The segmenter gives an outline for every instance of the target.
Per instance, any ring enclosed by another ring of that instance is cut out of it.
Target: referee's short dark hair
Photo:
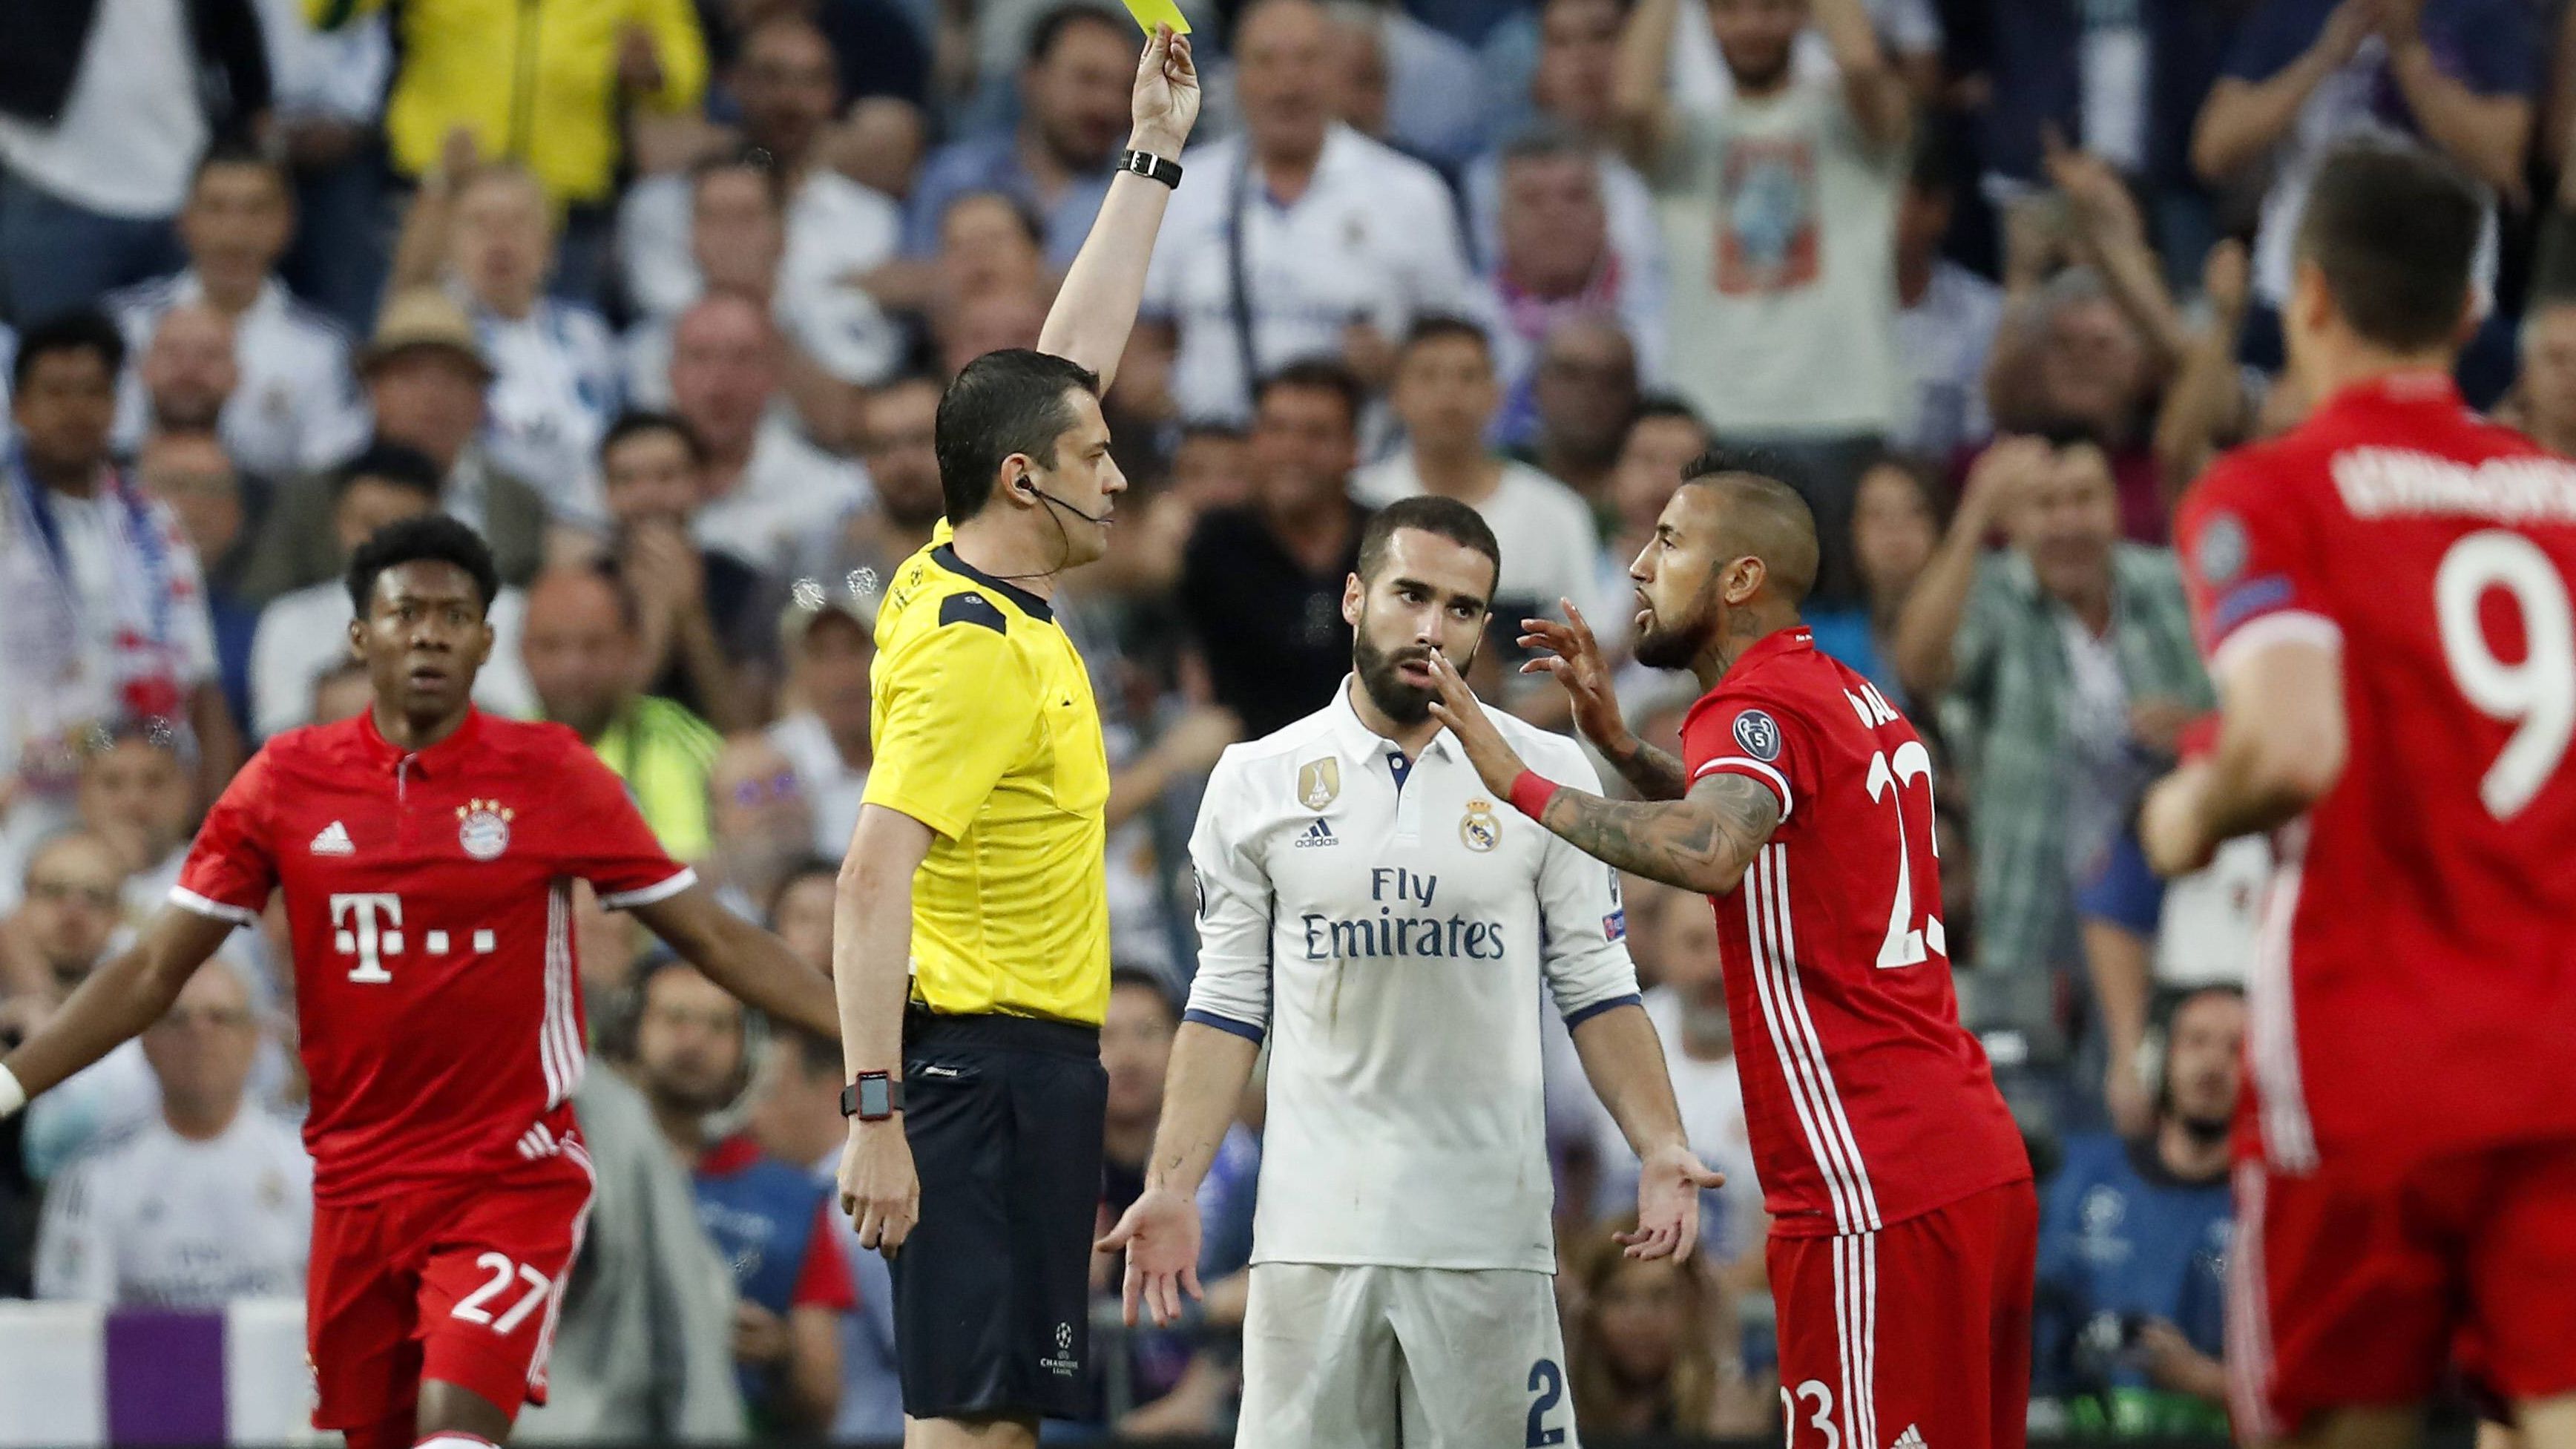
[[[1025,455],[1045,466],[1055,466],[1059,438],[1076,424],[1066,394],[1076,390],[1099,395],[1098,375],[1072,361],[1030,349],[1008,349],[985,354],[971,361],[945,389],[935,417],[935,443],[946,514],[953,528],[978,514],[990,500],[1001,464],[1012,455]]]
[[[2486,204],[2473,182],[2453,164],[2419,148],[2355,141],[2332,151],[2315,175],[2296,234],[2296,256],[2317,263],[2339,312],[2357,334],[2376,345],[2403,353],[2438,347],[2454,336],[2466,314]]]
[[[1395,532],[1404,528],[1431,533],[1485,555],[1493,564],[1496,582],[1500,572],[1500,545],[1488,522],[1473,508],[1454,499],[1425,494],[1403,498],[1374,513],[1363,530],[1357,557],[1358,573],[1364,588],[1372,584],[1387,558]],[[1490,606],[1492,588],[1489,584],[1487,601]]]
[[[369,614],[376,580],[385,570],[412,562],[431,561],[451,563],[463,570],[473,581],[487,615],[501,583],[489,546],[473,528],[446,514],[433,513],[393,522],[378,530],[352,554],[345,580],[357,616],[363,619]]]

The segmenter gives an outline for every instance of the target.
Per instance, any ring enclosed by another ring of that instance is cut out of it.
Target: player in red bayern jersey
[[[1778,1312],[1781,1381],[1791,1449],[1985,1449],[2025,1442],[2037,1209],[2026,1152],[1977,1041],[1959,1023],[1943,929],[1929,757],[1910,724],[1861,677],[1817,651],[1797,612],[1816,574],[1818,547],[1811,513],[1794,489],[1720,456],[1693,463],[1631,571],[1640,599],[1636,658],[1652,667],[1688,667],[1707,691],[1685,720],[1683,760],[1639,743],[1620,719],[1604,663],[1578,612],[1567,625],[1525,620],[1524,644],[1554,651],[1524,668],[1552,671],[1573,698],[1578,725],[1646,799],[1614,802],[1527,773],[1455,672],[1434,656],[1442,713],[1490,788],[1548,829],[1611,865],[1713,897],[1755,1161],[1773,1222],[1766,1261]]]
[[[821,1034],[838,1034],[833,989],[775,938],[738,920],[660,849],[618,781],[568,728],[487,718],[469,704],[472,680],[494,644],[485,613],[498,585],[488,548],[464,525],[438,516],[389,526],[356,552],[347,580],[358,611],[349,638],[369,669],[375,703],[358,718],[281,734],[244,767],[211,810],[171,898],[133,949],[97,970],[42,1029],[0,1066],[0,1116],[66,1078],[163,1016],[191,973],[283,889],[310,1106],[304,1134],[317,1171],[306,1333],[319,1391],[314,1424],[345,1431],[352,1449],[501,1441],[523,1401],[543,1401],[546,1349],[592,1194],[592,1176],[569,1099],[584,1070],[584,1028],[572,934],[572,882],[584,880],[742,998]]]
[[[2235,1422],[2245,1439],[2341,1445],[2402,1444],[2455,1352],[2516,1408],[2529,1445],[2576,1446],[2576,771],[2568,759],[2576,731],[2576,466],[2467,411],[2449,379],[2456,343],[2473,316],[2472,266],[2486,205],[2465,177],[2417,152],[2340,151],[2319,171],[2296,237],[2297,281],[2283,318],[2294,378],[2319,405],[2294,432],[2226,455],[2193,487],[2177,522],[2187,589],[2222,704],[2215,750],[2160,782],[2142,810],[2142,841],[2160,870],[2190,870],[2228,836],[2276,828],[2281,864],[2265,904],[2249,995],[2249,1097],[2241,1112],[2228,1345]]]

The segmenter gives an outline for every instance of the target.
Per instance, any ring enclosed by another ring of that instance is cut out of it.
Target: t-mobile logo
[[[358,959],[348,978],[362,984],[387,984],[393,979],[386,965],[388,958],[403,955],[407,949],[402,904],[399,896],[388,893],[349,893],[328,897],[336,952]],[[421,949],[430,957],[444,957],[469,945],[472,955],[489,955],[497,949],[496,931],[485,928],[452,936],[448,929],[430,929],[421,933]]]
[[[389,983],[393,978],[383,965],[383,958],[404,951],[401,898],[391,893],[332,894],[329,901],[336,950],[344,956],[354,955],[359,963],[349,972],[350,981],[371,984]]]

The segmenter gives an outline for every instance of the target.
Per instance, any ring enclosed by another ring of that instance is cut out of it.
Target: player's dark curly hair
[[[445,514],[427,514],[390,523],[366,540],[352,555],[345,578],[355,612],[362,617],[368,613],[377,579],[385,570],[410,562],[431,561],[452,563],[468,574],[475,584],[483,609],[488,612],[501,584],[489,545],[473,528]]]

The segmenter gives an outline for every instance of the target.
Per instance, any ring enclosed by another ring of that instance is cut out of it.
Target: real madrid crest
[[[1499,820],[1490,802],[1481,798],[1470,799],[1459,825],[1459,839],[1465,848],[1478,853],[1485,853],[1494,850],[1499,842]]]
[[[1308,811],[1320,811],[1337,799],[1340,783],[1338,758],[1329,756],[1305,763],[1300,768],[1298,778],[1298,800]]]
[[[472,799],[456,810],[460,818],[459,845],[470,858],[480,861],[489,861],[503,854],[509,842],[509,823],[515,812],[494,800]]]

